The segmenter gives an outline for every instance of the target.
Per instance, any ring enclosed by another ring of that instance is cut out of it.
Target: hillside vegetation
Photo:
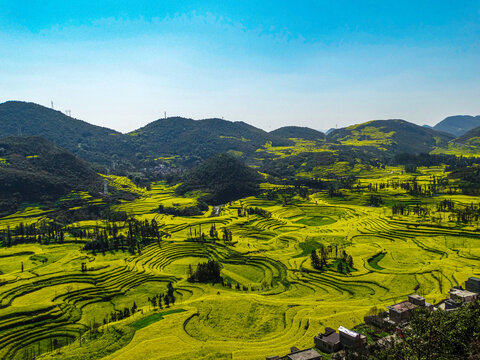
[[[261,181],[261,176],[255,171],[233,156],[228,154],[219,154],[210,158],[197,167],[189,171],[183,176],[182,183],[177,189],[177,193],[183,195],[188,192],[199,191],[206,193],[204,198],[206,202],[215,205],[225,203],[245,197],[257,194],[259,190],[259,185]]]
[[[40,136],[86,160],[104,164],[110,164],[112,155],[123,157],[130,152],[128,145],[124,143],[122,134],[114,130],[90,124],[86,122],[69,117],[61,112],[32,103],[13,101],[0,104],[0,137],[11,136]]]
[[[102,179],[92,168],[89,164],[46,140],[39,137],[7,137],[0,140],[0,157],[3,161],[0,165],[0,207],[3,213],[14,210],[23,202],[50,202],[72,191],[87,191],[97,195],[102,189]]]
[[[166,156],[175,155],[192,159],[204,160],[218,153],[224,153],[229,151],[243,157],[249,157],[260,147],[269,142],[277,146],[289,145],[294,144],[290,141],[268,133],[243,122],[234,122],[218,119],[195,120],[175,117],[155,121],[129,134],[133,142],[144,152],[153,156],[161,154]]]
[[[480,146],[480,126],[469,131],[455,140],[458,143],[475,146]]]
[[[329,135],[330,140],[344,145],[365,146],[370,146],[379,148],[392,153],[414,153],[429,152],[436,147],[445,146],[455,136],[445,133],[423,127],[401,120],[377,120],[332,131]]]
[[[325,134],[321,132],[307,127],[291,126],[287,126],[271,131],[270,134],[280,137],[289,139],[290,138],[299,138],[307,140],[317,140],[324,141]]]

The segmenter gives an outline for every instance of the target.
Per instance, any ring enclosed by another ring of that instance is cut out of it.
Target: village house
[[[459,287],[455,287],[450,290],[450,299],[454,301],[458,301],[462,303],[468,303],[472,302],[476,300],[478,296],[478,294],[467,290],[462,289],[462,286],[457,286]]]
[[[475,293],[480,294],[480,278],[472,277],[471,277],[466,281],[465,285],[465,289],[468,291]]]
[[[327,327],[326,326],[324,334],[320,333],[314,338],[315,346],[323,352],[328,353],[332,353],[341,350],[340,336],[341,335],[331,328]]]
[[[339,332],[339,336],[342,347],[347,348],[354,350],[359,350],[365,347],[367,343],[367,337],[356,332],[346,328],[341,325],[338,330]]]
[[[418,307],[425,307],[430,308],[433,306],[430,304],[425,302],[425,299],[418,295],[414,294],[408,296],[408,300],[403,302],[392,305],[387,307],[389,311],[389,320],[397,324],[408,322],[412,314],[414,309]]]

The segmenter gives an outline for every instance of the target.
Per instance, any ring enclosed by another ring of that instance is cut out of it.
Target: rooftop
[[[313,349],[306,349],[308,350],[304,350],[292,353],[286,356],[290,360],[306,360],[321,359],[321,355],[316,351]]]
[[[327,334],[326,336],[327,332],[326,330],[325,334],[319,334],[317,337],[322,339],[324,341],[331,344],[339,343],[340,341],[340,337],[339,333],[335,332],[328,332],[328,336]]]
[[[405,301],[403,302],[386,307],[388,308],[401,313],[404,312],[409,311],[417,307],[418,306],[414,304],[409,301]]]
[[[346,328],[342,326],[340,326],[338,330],[343,333],[353,338],[356,338],[360,336],[360,334],[356,332]]]
[[[477,294],[476,293],[461,289],[452,288],[450,291],[450,294],[454,294],[458,297],[466,297],[477,296]]]

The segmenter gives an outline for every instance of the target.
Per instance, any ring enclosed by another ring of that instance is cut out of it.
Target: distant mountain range
[[[270,141],[274,146],[290,145],[294,144],[289,140],[269,133],[243,122],[232,122],[220,119],[195,120],[178,117],[157,120],[135,131],[125,134],[120,133],[114,130],[89,124],[89,123],[69,117],[58,111],[32,103],[13,101],[0,104],[0,137],[16,135],[39,136],[51,141],[78,156],[86,160],[109,166],[113,162],[135,164],[162,156],[178,156],[199,161],[203,160],[217,153],[230,151],[247,157],[254,154],[255,150]]]
[[[274,146],[289,146],[295,144],[289,139],[296,138],[323,142],[325,138],[324,133],[306,127],[288,126],[277,129],[269,133],[243,122],[233,122],[221,119],[194,120],[178,117],[157,120],[135,131],[125,134],[69,117],[58,111],[32,103],[13,101],[0,104],[0,137],[21,135],[26,136],[40,136],[58,145],[83,159],[109,167],[114,163],[133,169],[155,163],[155,158],[170,157],[178,157],[180,164],[192,166],[217,153],[229,152],[248,161],[254,158],[257,150],[268,143]],[[332,129],[327,136],[328,141],[343,146],[375,147],[384,151],[386,156],[401,152],[417,153],[430,151],[437,146],[442,146],[456,137],[446,132],[457,133],[459,128],[464,129],[476,122],[480,121],[480,117],[448,117],[432,129],[420,126],[401,120],[377,120],[340,129]]]
[[[446,132],[454,135],[457,137],[461,136],[468,132],[468,131],[480,126],[480,116],[456,115],[458,116],[451,116],[446,118],[442,121],[433,127],[436,130]]]

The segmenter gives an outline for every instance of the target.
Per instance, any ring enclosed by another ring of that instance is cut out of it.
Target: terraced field
[[[261,359],[273,354],[286,353],[291,346],[312,347],[315,335],[325,327],[350,326],[363,322],[363,316],[373,307],[384,307],[414,292],[424,295],[430,303],[444,298],[451,286],[463,283],[469,276],[479,276],[480,233],[475,226],[455,227],[447,220],[434,224],[421,217],[392,216],[390,208],[365,206],[365,195],[346,193],[349,200],[329,198],[323,191],[303,199],[296,196],[287,206],[275,201],[252,197],[223,205],[218,215],[211,209],[201,216],[179,217],[155,213],[157,206],[188,206],[195,203],[195,198],[176,198],[172,190],[158,183],[149,191],[141,191],[138,199],[115,206],[140,219],[155,219],[162,230],[171,234],[169,238],[149,245],[134,255],[122,251],[95,254],[82,250],[86,241],[68,235],[64,243],[51,245],[27,244],[0,248],[0,359],[56,358],[63,359],[101,358],[112,359],[194,359]],[[202,284],[187,282],[189,267],[208,260],[217,260],[221,265],[224,284]],[[204,242],[186,240],[193,229],[207,233],[213,223],[217,229],[228,228],[234,237],[231,242],[208,239]],[[0,227],[13,226],[21,221],[34,222],[46,217],[45,211],[33,208],[0,220]],[[169,281],[174,285],[176,301],[168,310],[154,310],[148,299],[167,291]],[[309,253],[322,247],[327,250],[328,266],[322,271],[312,269]],[[134,302],[139,310],[132,316],[106,324],[102,321],[113,312],[132,307]],[[344,251],[353,258],[353,271],[347,274],[338,271],[335,265]],[[239,216],[238,209],[257,207],[267,210],[272,216],[249,215]],[[450,195],[458,203],[479,202],[474,198],[458,195]],[[385,190],[384,197],[400,195],[392,190]],[[92,222],[89,226],[103,226],[101,222]],[[87,264],[87,270],[82,272],[82,263]]]

